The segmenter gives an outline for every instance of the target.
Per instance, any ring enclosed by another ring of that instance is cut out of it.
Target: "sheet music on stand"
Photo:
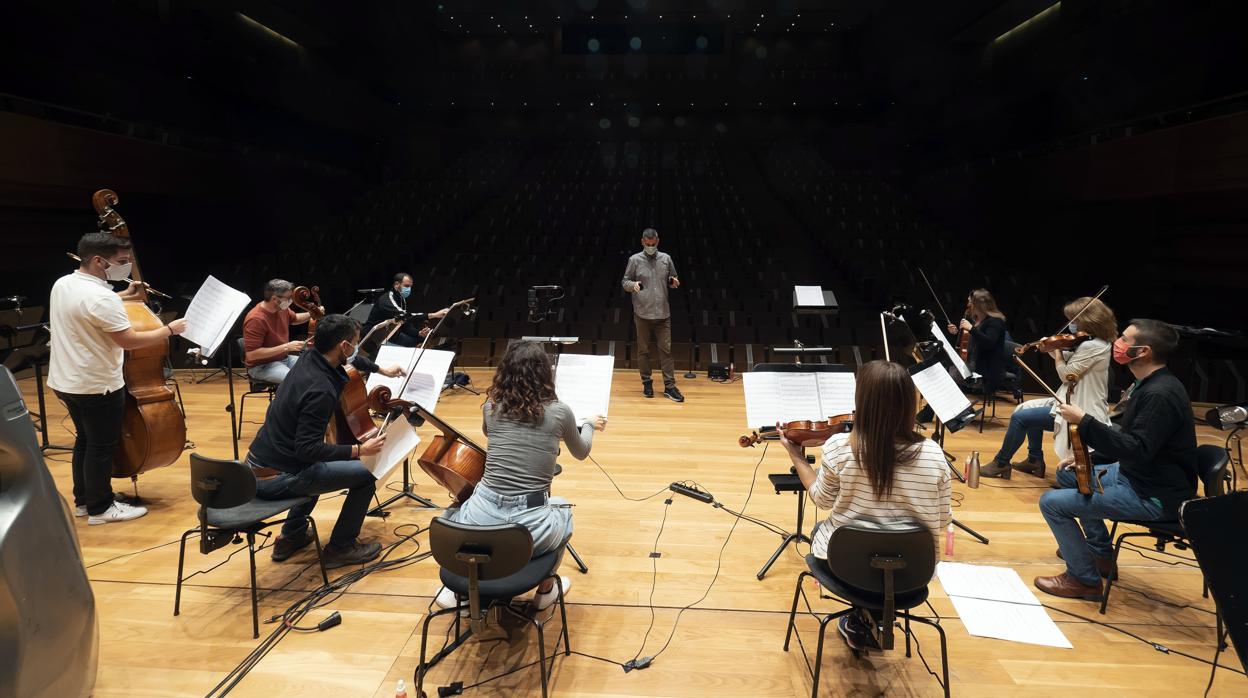
[[[578,422],[591,416],[598,415],[607,416],[614,368],[614,357],[607,355],[560,354],[556,359],[555,370],[555,387],[558,398],[572,409]]]
[[[798,367],[803,371],[754,371],[741,374],[745,396],[747,425],[753,428],[772,427],[778,422],[801,420],[823,420],[829,417],[854,412],[855,375],[838,365],[805,365]]]
[[[951,431],[957,431],[975,418],[976,413],[968,399],[958,387],[943,365],[932,359],[913,366],[908,369],[916,386],[942,423]]]
[[[942,346],[946,355],[959,372],[963,379],[967,379],[971,378],[972,374],[967,365],[958,352],[954,350],[945,333],[934,321],[931,327],[931,331],[934,337],[938,339]]]
[[[209,274],[193,298],[185,315],[187,326],[182,336],[189,341],[199,345],[203,350],[202,354],[209,357],[213,356],[226,337],[230,329],[250,300],[247,294],[232,288]]]
[[[398,465],[403,462],[420,443],[420,438],[410,423],[405,419],[396,419],[389,422],[385,432],[386,440],[380,453],[372,456],[365,456],[360,459],[365,468],[371,472],[379,483],[383,483]]]
[[[398,364],[412,375],[402,396],[398,394],[407,378],[401,376],[390,378],[374,372],[369,377],[365,385],[369,391],[380,385],[389,386],[393,396],[416,403],[428,411],[434,414],[443,383],[454,358],[454,353],[449,351],[426,349],[422,358],[419,348],[385,344],[378,349],[374,362],[383,367]]]

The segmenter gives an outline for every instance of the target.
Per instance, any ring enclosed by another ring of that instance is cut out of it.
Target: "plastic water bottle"
[[[951,522],[947,527],[945,538],[945,548],[944,553],[947,558],[952,558],[954,554],[954,527]]]
[[[397,682],[395,692],[395,698],[408,698],[408,692],[407,694],[405,683],[403,679],[399,679]]]

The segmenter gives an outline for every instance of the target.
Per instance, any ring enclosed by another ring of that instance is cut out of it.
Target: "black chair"
[[[423,696],[423,681],[427,671],[465,642],[471,635],[484,627],[486,613],[493,609],[535,626],[539,642],[539,663],[543,697],[548,696],[548,675],[557,655],[558,643],[547,667],[542,623],[512,608],[511,602],[514,597],[538,587],[542,581],[553,578],[557,587],[565,655],[571,654],[562,584],[556,572],[563,554],[563,547],[531,559],[533,543],[530,532],[518,523],[475,527],[435,517],[429,527],[430,549],[439,566],[441,583],[461,598],[467,598],[467,603],[430,613],[423,622],[420,661],[415,671],[416,695]],[[426,662],[429,625],[434,618],[453,613],[456,638]],[[461,630],[461,611],[468,611],[468,627]]]
[[[268,401],[271,402],[279,384],[255,379],[248,374],[249,389],[239,398],[238,421],[237,433],[241,434],[243,429],[245,404],[248,397],[267,396]],[[241,358],[245,356],[244,339],[240,337],[236,339],[238,354]]]
[[[830,622],[848,614],[870,611],[872,615],[872,634],[882,650],[892,650],[894,645],[893,631],[894,619],[899,615],[903,618],[907,657],[911,656],[910,620],[935,627],[940,636],[944,695],[950,696],[946,635],[939,623],[924,617],[912,615],[907,611],[926,602],[929,584],[935,570],[936,559],[932,533],[919,522],[907,520],[885,522],[858,521],[838,527],[832,533],[828,546],[828,561],[810,554],[805,557],[809,569],[798,576],[783,649],[787,652],[794,631],[798,600],[806,598],[802,583],[805,577],[814,577],[824,589],[850,607],[821,618],[813,675],[812,698],[817,698],[825,631]]]
[[[1144,531],[1129,531],[1117,536],[1114,547],[1111,569],[1117,570],[1118,557],[1124,541],[1129,538],[1153,537],[1156,551],[1164,553],[1167,545],[1171,545],[1180,550],[1186,550],[1191,546],[1180,520],[1155,521],[1113,520],[1109,538],[1114,539],[1120,523],[1144,528]],[[1205,498],[1223,494],[1229,461],[1229,453],[1224,447],[1212,445],[1197,446],[1197,470]],[[1115,575],[1107,577],[1099,613],[1105,614]],[[1204,597],[1208,597],[1208,586],[1206,582],[1203,592]],[[1221,636],[1221,619],[1219,615],[1219,639]]]
[[[199,526],[184,533],[181,537],[175,597],[174,616],[179,615],[187,537],[197,533],[200,537],[200,553],[206,555],[233,542],[239,542],[239,536],[245,536],[249,554],[253,637],[258,639],[258,618],[255,549],[255,536],[268,527],[285,523],[286,519],[267,520],[312,500],[308,496],[278,500],[264,500],[256,497],[257,483],[251,468],[237,461],[214,459],[190,453],[191,494],[199,505]],[[315,546],[323,582],[329,584],[315,523],[309,515],[307,519]]]

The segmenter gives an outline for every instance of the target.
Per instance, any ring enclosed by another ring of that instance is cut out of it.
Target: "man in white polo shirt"
[[[85,234],[78,243],[77,254],[82,261],[78,270],[57,280],[51,291],[49,310],[51,345],[48,385],[66,405],[76,433],[72,464],[75,516],[88,516],[89,525],[126,521],[146,515],[147,509],[114,501],[111,479],[114,452],[121,437],[124,408],[123,352],[161,342],[186,330],[184,318],[147,332],[133,330],[123,303],[123,295],[114,292],[108,282],[127,279],[132,265],[129,241],[106,232]],[[132,296],[137,289],[131,286],[124,297]]]

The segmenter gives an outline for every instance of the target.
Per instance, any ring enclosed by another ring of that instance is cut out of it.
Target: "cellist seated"
[[[1035,588],[1055,596],[1099,600],[1102,593],[1101,578],[1113,574],[1112,541],[1103,519],[1175,520],[1180,503],[1195,496],[1197,475],[1195,427],[1189,398],[1183,385],[1165,366],[1178,343],[1177,331],[1157,320],[1133,320],[1113,345],[1113,361],[1127,365],[1137,380],[1120,429],[1103,423],[1077,406],[1065,403],[1058,408],[1062,418],[1078,428],[1081,440],[1097,451],[1098,456],[1116,459],[1115,463],[1094,468],[1103,490],[1086,495],[1075,490],[1075,477],[1068,469],[1073,459],[1063,460],[1057,478],[1060,489],[1049,491],[1040,497],[1040,510],[1054,534],[1067,569],[1060,575],[1035,578]]]
[[[305,342],[289,340],[290,326],[307,323],[311,317],[308,312],[298,313],[291,310],[293,287],[291,282],[281,279],[271,279],[264,287],[263,300],[259,302],[247,313],[243,325],[244,351],[244,363],[252,380],[281,384],[295,364]]]
[[[245,460],[257,475],[259,498],[272,500],[309,496],[312,502],[292,509],[273,548],[272,559],[281,562],[313,541],[306,522],[320,494],[349,490],[323,556],[327,568],[363,563],[375,558],[381,551],[380,543],[363,543],[357,540],[377,482],[359,458],[379,453],[385,441],[384,435],[353,445],[326,443],[325,435],[348,379],[344,366],[349,363],[362,372],[376,371],[392,377],[404,374],[399,365],[381,369],[365,357],[355,355],[360,336],[360,324],[345,315],[328,315],[318,323],[312,351],[305,352],[288,372],[284,389],[278,391]]]
[[[521,341],[510,344],[499,366],[483,407],[483,430],[489,440],[483,476],[472,495],[458,508],[447,511],[446,519],[469,525],[520,523],[532,533],[534,558],[564,547],[572,533],[572,516],[565,499],[549,496],[561,441],[577,461],[589,457],[593,431],[605,429],[607,418],[600,416],[586,417],[579,425],[570,407],[556,398],[551,362],[540,343]],[[553,579],[545,579],[533,601],[539,611],[548,607],[558,598]],[[434,600],[444,609],[459,604],[453,592],[443,586]],[[561,576],[562,589],[566,593],[570,585],[570,579]]]

